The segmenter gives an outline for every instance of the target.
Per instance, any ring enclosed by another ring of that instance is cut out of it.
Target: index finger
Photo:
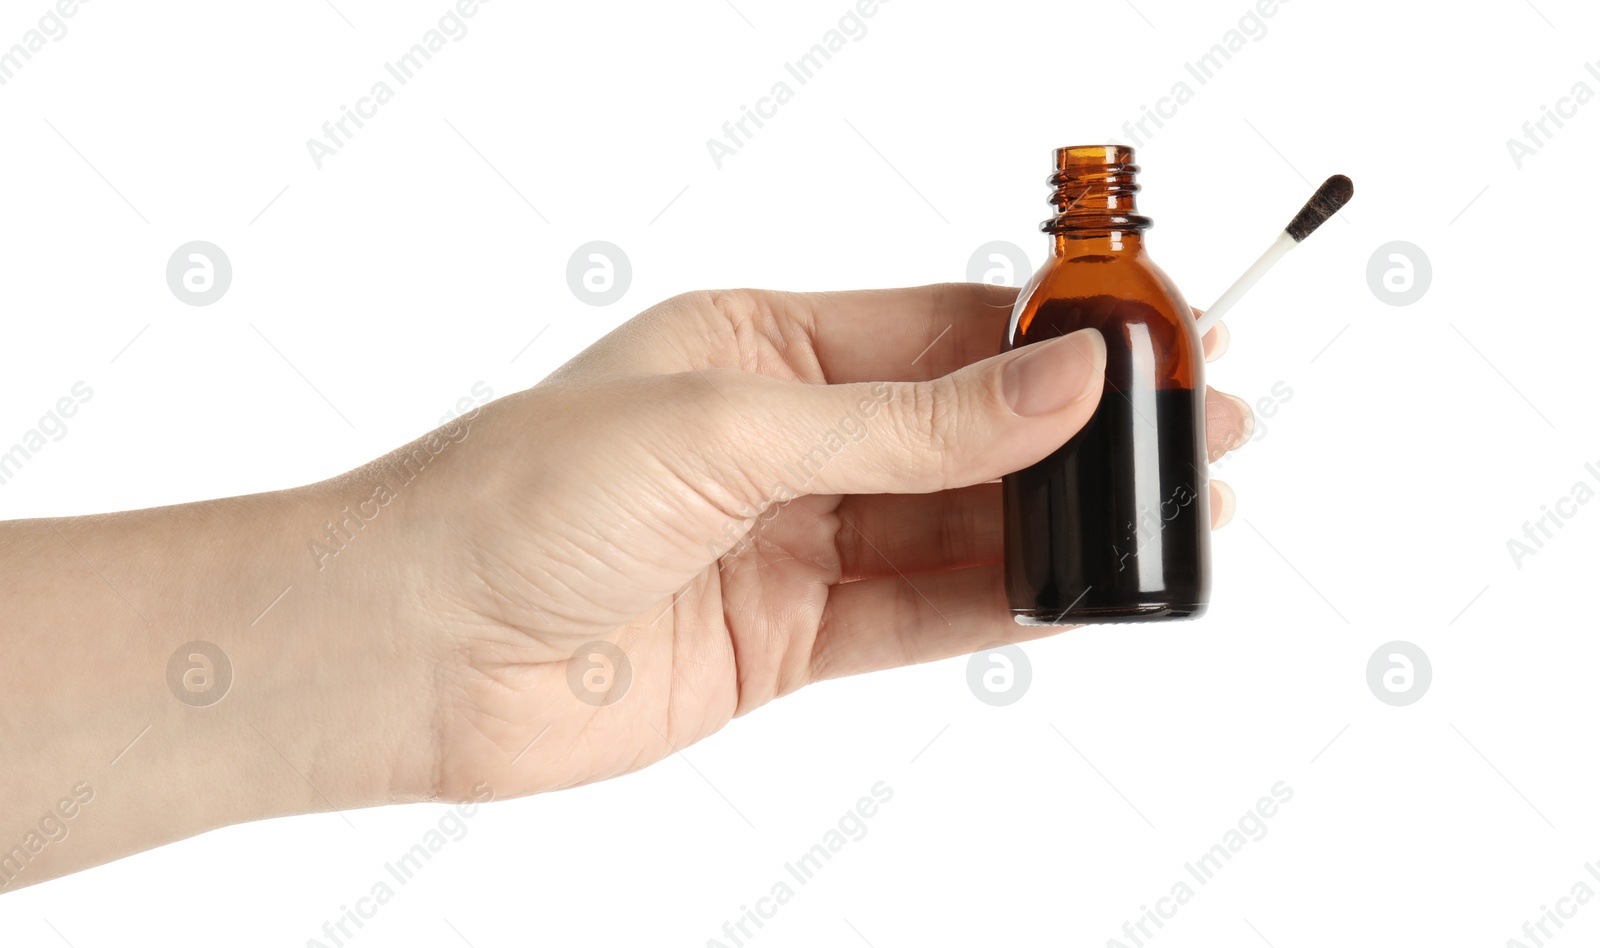
[[[612,332],[550,375],[550,382],[576,376],[656,374],[713,368],[744,368],[814,382],[925,381],[999,353],[1017,291],[1014,287],[953,283],[910,288],[820,292],[789,292],[749,289],[693,292],[660,303]]]
[[[804,325],[827,383],[890,381],[920,381],[936,378],[999,353],[1017,294],[1016,288],[974,283],[946,283],[912,288],[814,293],[780,293],[789,317]]]

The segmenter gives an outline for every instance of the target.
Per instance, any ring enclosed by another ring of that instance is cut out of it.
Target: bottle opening
[[[1050,201],[1056,208],[1055,216],[1041,224],[1041,230],[1056,235],[1101,236],[1116,232],[1139,232],[1151,227],[1154,221],[1136,213],[1135,195],[1140,188],[1136,178],[1139,168],[1134,159],[1134,149],[1128,146],[1107,144],[1063,147],[1054,150],[1054,171],[1046,181],[1052,189]]]

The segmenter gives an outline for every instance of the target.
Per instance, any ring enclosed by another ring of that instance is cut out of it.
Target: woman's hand
[[[1105,348],[1093,330],[998,356],[1016,291],[979,285],[944,285],[905,290],[815,294],[738,291],[693,293],[666,301],[619,328],[535,388],[486,406],[426,472],[384,550],[393,575],[416,574],[411,630],[436,666],[432,720],[435,764],[421,795],[466,800],[481,783],[506,796],[583,784],[636,770],[710,735],[733,718],[814,681],[970,653],[989,643],[1049,634],[1013,623],[1003,592],[1000,477],[1049,455],[1088,421],[1100,398]],[[1213,458],[1245,441],[1252,425],[1244,402],[1208,391],[1208,434]],[[1232,492],[1213,484],[1213,517],[1231,517]],[[1209,353],[1226,339],[1214,331],[1206,340]]]
[[[260,818],[422,799],[483,800],[583,784],[639,769],[711,734],[736,716],[817,680],[952,656],[1048,632],[1013,624],[1002,593],[1000,476],[1053,452],[1087,421],[1101,396],[1104,344],[1092,330],[997,356],[1015,290],[949,284],[908,290],[805,294],[734,291],[678,296],[628,322],[533,389],[492,403],[369,465],[307,488],[119,514],[0,523],[0,647],[0,759],[15,763],[0,770],[0,892],[219,827]],[[1208,438],[1213,458],[1246,440],[1252,423],[1242,401],[1207,392]],[[1228,517],[1232,494],[1213,481],[1212,516]]]

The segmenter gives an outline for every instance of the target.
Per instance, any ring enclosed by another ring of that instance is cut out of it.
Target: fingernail
[[[1103,338],[1097,330],[1091,328],[1080,330],[1063,337],[1030,345],[1004,366],[1002,378],[1002,391],[1006,402],[1017,415],[1029,417],[1048,414],[1065,408],[1098,390],[1104,373],[1106,352]]]
[[[1219,321],[1206,335],[1215,335],[1215,342],[1203,360],[1208,363],[1214,362],[1227,352],[1231,341],[1231,334],[1225,323]]]
[[[1219,529],[1231,521],[1236,511],[1236,497],[1230,486],[1225,482],[1218,480],[1211,480],[1210,487],[1213,492],[1214,509],[1212,514],[1213,522],[1212,530]]]

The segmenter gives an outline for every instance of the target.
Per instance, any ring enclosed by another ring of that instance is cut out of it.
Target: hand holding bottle
[[[232,823],[270,816],[423,799],[504,798],[593,782],[641,768],[715,732],[732,718],[814,681],[954,656],[1052,631],[1017,626],[1007,607],[1002,573],[1001,476],[1050,455],[1088,420],[1100,399],[1106,346],[1092,329],[1000,355],[1015,290],[962,284],[848,293],[698,292],[665,301],[617,329],[532,389],[491,403],[430,438],[444,447],[335,560],[320,567],[305,546],[331,512],[370,493],[380,465],[397,463],[417,445],[329,481],[293,490],[113,516],[0,524],[0,549],[25,550],[0,576],[0,596],[13,605],[12,660],[0,669],[0,752],[35,765],[9,769],[0,788],[23,811],[47,804],[76,781],[116,783],[84,810],[75,845],[45,850],[23,884]],[[201,712],[173,700],[159,674],[180,644],[214,639],[238,673],[228,698]],[[1245,441],[1251,422],[1242,401],[1207,392],[1208,437],[1213,458]],[[26,669],[65,653],[108,656],[47,689]],[[55,734],[47,758],[27,751],[41,733]],[[1214,517],[1230,507],[1221,492],[1212,495]],[[184,787],[184,806],[171,805],[171,787]]]

